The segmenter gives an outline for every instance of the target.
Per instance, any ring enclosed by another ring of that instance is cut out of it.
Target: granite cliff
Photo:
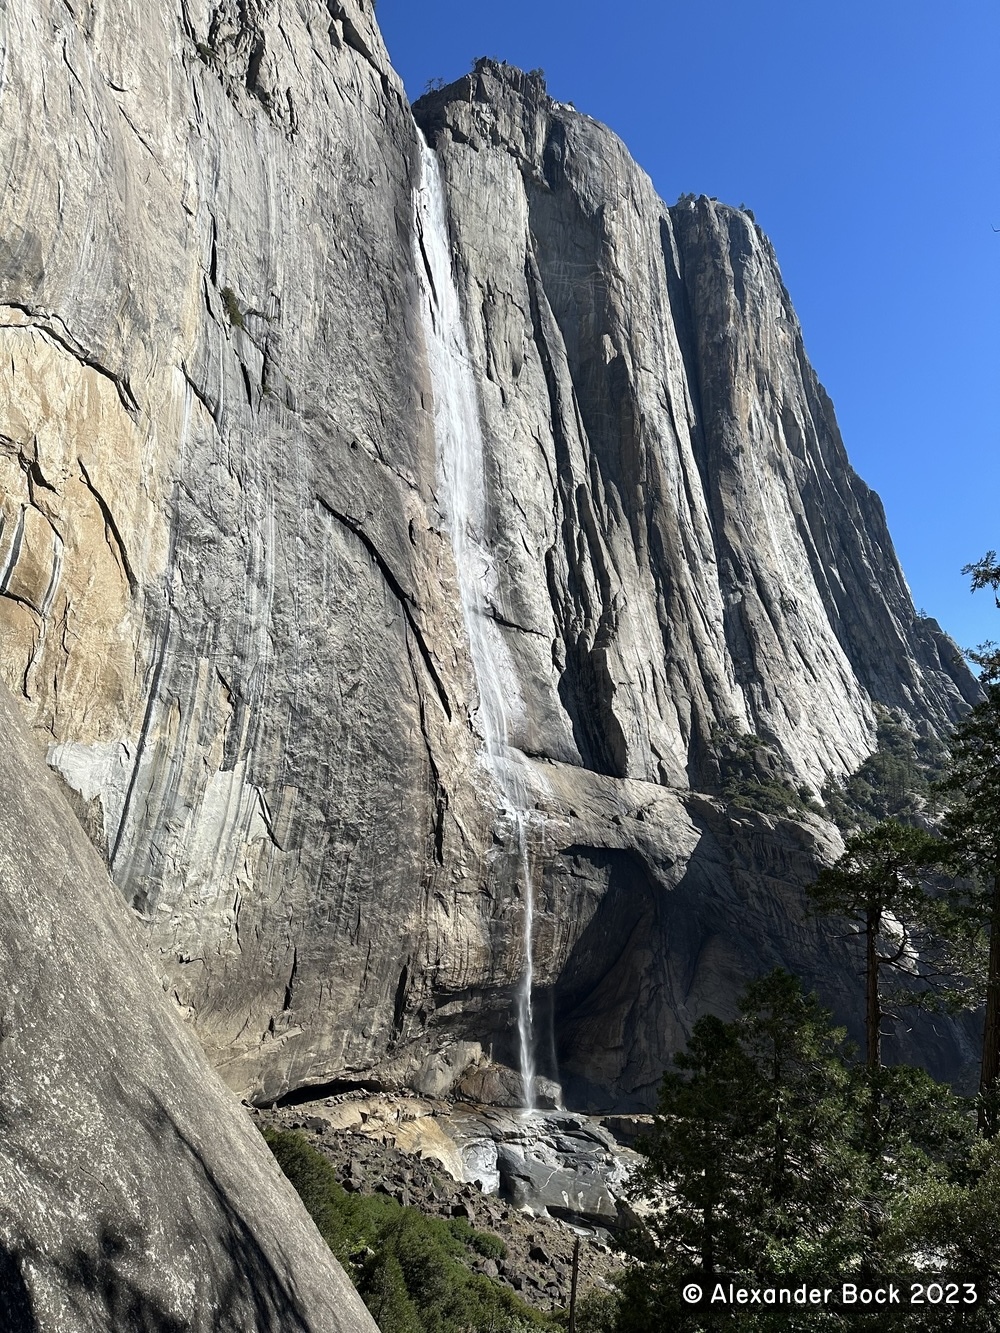
[[[852,471],[768,243],[749,215],[703,198],[666,207],[613,133],[547,95],[540,79],[490,62],[409,109],[366,0],[195,0],[123,14],[104,0],[13,0],[4,15],[0,156],[8,183],[0,203],[0,668],[135,916],[164,989],[232,1088],[258,1101],[342,1080],[509,1097],[514,1067],[555,1077],[580,1106],[647,1105],[666,1059],[702,1011],[724,1009],[745,979],[780,961],[815,981],[845,1017],[854,1007],[851,959],[802,912],[800,886],[840,846],[835,828],[815,814],[771,816],[718,799],[725,747],[756,735],[763,774],[812,795],[871,753],[878,705],[920,734],[941,734],[976,692],[949,639],[914,613],[877,498]],[[928,1028],[919,1038],[943,1068],[961,1034]]]
[[[144,954],[136,925],[61,793],[5,686],[0,686],[0,964],[5,982],[0,1034],[0,1325],[6,1333],[286,1333],[376,1333],[375,1325],[254,1128],[169,1007]]]

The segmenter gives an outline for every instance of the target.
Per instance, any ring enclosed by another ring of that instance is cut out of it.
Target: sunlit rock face
[[[415,108],[444,176],[447,236],[429,236],[420,137],[367,3],[184,4],[180,11],[13,0],[4,58],[0,152],[8,178],[0,230],[0,663],[141,925],[162,982],[231,1086],[258,1099],[341,1079],[447,1087],[487,1062],[523,1070],[514,1011],[525,974],[527,887],[532,891],[533,1068],[583,1105],[645,1105],[668,1055],[707,1007],[726,1012],[743,981],[779,961],[802,972],[848,1015],[855,985],[848,958],[802,914],[800,886],[840,844],[823,820],[773,820],[712,801],[719,735],[759,734],[778,773],[811,792],[870,753],[878,702],[939,733],[975,690],[937,626],[916,618],[876,499],[849,469],[829,403],[810,368],[770,247],[747,215],[703,199],[667,208],[609,130],[547,97],[538,79],[487,63]],[[431,351],[430,241],[448,251],[482,439],[466,542],[457,531],[440,410],[453,390]],[[502,689],[504,762],[488,754],[479,633]],[[470,622],[467,552],[484,566]]]
[[[3,673],[23,700],[129,900],[146,921],[156,963],[234,1085],[279,1087],[306,1074],[372,1063],[391,1036],[399,978],[425,927],[440,794],[432,764],[461,745],[432,741],[435,729],[462,728],[433,656],[459,658],[459,621],[440,568],[450,555],[433,506],[435,463],[410,243],[417,132],[368,9],[319,4],[163,7],[16,3],[6,17],[2,159],[15,186],[4,191],[0,272],[5,378],[0,417]]]
[[[681,786],[700,777],[703,743],[715,727],[733,722],[775,744],[795,778],[818,787],[829,773],[852,769],[871,749],[872,700],[904,708],[917,721],[946,726],[970,683],[948,659],[949,645],[915,617],[877,499],[849,468],[830,404],[805,358],[801,334],[769,244],[747,213],[691,196],[668,210],[617,138],[593,120],[547,98],[538,79],[483,62],[477,72],[417,106],[446,169],[454,244],[490,450],[490,521],[510,567],[506,633],[539,696],[524,744],[610,774]]]

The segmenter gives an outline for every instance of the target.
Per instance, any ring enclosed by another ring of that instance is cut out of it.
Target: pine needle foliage
[[[883,708],[878,710],[875,751],[846,779],[828,781],[823,789],[824,813],[846,833],[867,829],[889,818],[908,823],[920,823],[933,807],[933,784],[941,776],[946,755],[944,748],[934,736],[916,734],[900,715]]]
[[[263,1134],[285,1175],[291,1181],[326,1242],[350,1276],[383,1333],[544,1333],[557,1327],[553,1320],[529,1307],[503,1285],[470,1269],[472,1253],[502,1252],[502,1241],[488,1233],[477,1231],[461,1218],[451,1222],[425,1215],[415,1208],[403,1207],[388,1197],[349,1194],[339,1183],[332,1165],[301,1134],[268,1129]]]
[[[703,1287],[722,1273],[756,1282],[776,1277],[813,1281],[848,1276],[946,1272],[991,1276],[1000,1272],[1000,1226],[990,1192],[1000,1188],[1000,1151],[977,1139],[972,1105],[918,1068],[860,1068],[829,1015],[795,978],[779,969],[746,988],[735,1023],[703,1017],[664,1078],[655,1120],[633,1186],[642,1221],[620,1242],[633,1261],[617,1284],[616,1296],[588,1309],[588,1333],[701,1333],[730,1326],[745,1333],[863,1329],[997,1330],[995,1310],[896,1315],[811,1309],[693,1311],[682,1301],[682,1285],[696,1275]],[[877,1114],[873,1122],[868,1110],[873,1087]]]
[[[883,1025],[895,1009],[913,1004],[928,1006],[938,996],[943,1006],[955,1001],[956,984],[947,943],[955,919],[945,899],[933,889],[932,876],[942,863],[942,842],[921,829],[888,819],[848,838],[843,854],[833,866],[823,868],[806,892],[819,913],[843,919],[862,947],[865,1000],[865,1056],[868,1069],[881,1068]],[[891,1005],[887,1005],[888,976],[904,983],[891,988]]]
[[[623,1242],[642,1267],[642,1278],[626,1278],[623,1287],[623,1333],[633,1324],[692,1327],[680,1301],[680,1281],[687,1272],[802,1274],[857,1255],[861,1237],[858,1210],[864,1187],[864,1160],[855,1145],[857,1117],[845,1062],[844,1032],[834,1027],[814,996],[805,994],[797,979],[779,969],[747,988],[736,1023],[707,1016],[696,1023],[686,1050],[678,1054],[663,1080],[653,1130],[644,1147],[645,1161],[635,1175],[634,1190],[643,1207],[643,1222]]]
[[[987,943],[986,1008],[980,1082],[981,1107],[980,1124],[985,1134],[994,1135],[1000,1125],[1000,684],[986,683],[984,700],[969,711],[957,727],[952,737],[950,763],[945,777],[937,787],[947,806],[942,825],[952,870],[960,876],[952,898],[958,913],[967,926],[981,934]]]

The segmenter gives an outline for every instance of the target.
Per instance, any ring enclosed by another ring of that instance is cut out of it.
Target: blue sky
[[[833,399],[852,463],[885,503],[896,547],[918,607],[937,617],[963,647],[1000,636],[1000,615],[987,592],[972,596],[960,568],[1000,544],[1000,231],[1000,78],[1000,7],[992,0],[826,0],[759,0],[755,5],[719,0],[710,5],[637,2],[619,8],[583,0],[513,0],[487,5],[449,0],[379,0],[377,15],[394,62],[414,99],[430,78],[457,78],[481,54],[546,71],[549,91],[614,128],[669,203],[688,190],[750,207],[773,242],[817,372]]]

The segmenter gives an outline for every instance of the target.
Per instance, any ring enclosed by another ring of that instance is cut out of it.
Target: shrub
[[[932,737],[917,737],[897,715],[882,708],[877,719],[876,749],[855,772],[842,781],[830,780],[822,790],[827,815],[844,831],[870,828],[886,819],[895,818],[905,823],[912,822],[927,808],[933,783],[943,770],[944,748]]]
[[[507,1251],[500,1237],[473,1229],[465,1219],[447,1220],[426,1216],[416,1208],[404,1207],[388,1197],[349,1194],[338,1182],[332,1165],[299,1134],[268,1129],[263,1134],[282,1169],[292,1183],[331,1249],[346,1269],[383,1333],[528,1333],[556,1328],[552,1319],[531,1309],[503,1285],[470,1269],[473,1254],[500,1259]]]
[[[231,287],[227,286],[222,289],[221,294],[229,320],[232,326],[242,329],[245,327],[245,317],[244,312],[234,291]]]
[[[761,737],[739,731],[737,723],[733,722],[725,726],[715,726],[709,738],[709,749],[718,764],[718,794],[727,801],[767,814],[782,817],[820,810],[808,788],[796,788],[786,775],[783,759],[774,745]]]
[[[471,1238],[471,1244],[473,1249],[484,1258],[491,1259],[497,1261],[507,1258],[507,1248],[503,1240],[494,1234],[478,1231],[474,1231]]]
[[[455,1238],[483,1257],[498,1260],[506,1258],[508,1248],[500,1237],[492,1233],[475,1230],[465,1218],[456,1218],[447,1223]]]

